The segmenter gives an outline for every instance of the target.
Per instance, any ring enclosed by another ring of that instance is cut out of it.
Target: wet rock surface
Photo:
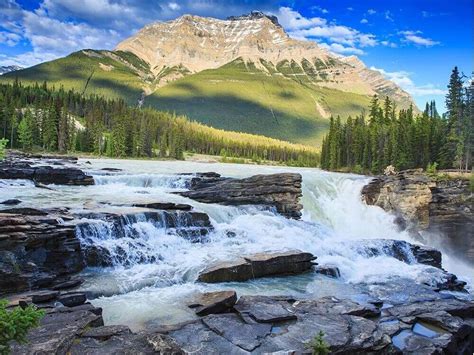
[[[64,185],[93,185],[94,181],[93,177],[88,175],[78,168],[70,167],[54,168],[50,166],[37,166],[33,163],[7,159],[4,161],[0,162],[0,179],[24,179],[31,180],[38,184],[42,184],[47,185],[51,184]]]
[[[0,293],[16,292],[30,289],[50,286],[57,282],[67,275],[81,271],[84,265],[80,243],[75,234],[75,227],[61,222],[60,216],[43,213],[12,214],[0,212]]]
[[[243,281],[268,276],[295,274],[306,272],[310,270],[314,264],[313,262],[316,258],[310,253],[306,253],[299,251],[289,251],[280,253],[263,253],[246,256],[227,262],[220,262],[210,266],[201,272],[198,277],[198,281],[210,283],[226,282],[231,281]]]
[[[474,347],[473,309],[474,303],[451,298],[426,301],[420,298],[411,303],[398,306],[384,305],[382,301],[376,304],[368,303],[360,303],[331,297],[296,300],[290,297],[250,296],[242,296],[234,307],[236,313],[217,314],[170,328],[162,331],[172,337],[186,351],[202,354],[217,353],[262,353],[283,352],[310,353],[307,343],[322,330],[332,353],[397,353],[401,352],[430,353],[469,353]],[[403,332],[408,335],[401,341],[396,337]],[[432,333],[424,333],[422,326],[432,329]]]
[[[221,313],[229,312],[235,304],[237,300],[237,295],[235,291],[219,291],[215,292],[210,292],[201,294],[191,303],[188,306],[193,309],[197,315],[202,316]]]
[[[258,175],[243,179],[223,178],[213,172],[206,175],[202,174],[191,180],[189,191],[181,192],[178,194],[205,203],[217,203],[227,205],[260,205],[273,207],[281,214],[289,218],[299,219],[301,216],[302,205],[298,202],[303,193],[301,188],[302,178],[300,174],[290,173],[284,173],[268,175]]]

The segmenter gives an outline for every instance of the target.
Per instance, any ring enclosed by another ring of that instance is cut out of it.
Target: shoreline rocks
[[[201,174],[192,179],[188,191],[177,193],[182,196],[190,198],[203,203],[216,203],[226,205],[261,205],[275,208],[277,212],[289,218],[299,219],[301,216],[302,205],[298,202],[303,193],[301,188],[302,178],[300,174],[292,173],[285,173],[266,175],[257,175],[247,178],[240,179],[226,178],[222,178],[219,174],[213,173]]]
[[[275,276],[304,273],[311,270],[314,264],[316,257],[309,253],[305,253],[300,251],[289,251],[280,253],[263,253],[246,256],[227,262],[220,262],[208,267],[199,274],[198,281],[209,283],[214,283],[234,281],[242,281],[269,276]]]

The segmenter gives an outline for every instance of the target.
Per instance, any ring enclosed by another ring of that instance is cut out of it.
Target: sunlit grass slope
[[[328,128],[330,113],[344,117],[350,114],[355,115],[368,106],[370,99],[365,96],[319,87],[305,77],[296,79],[281,72],[267,73],[241,61],[237,60],[218,69],[206,70],[196,74],[187,76],[160,88],[146,99],[146,103],[162,110],[167,110],[186,115],[190,118],[215,127],[229,130],[253,133],[290,141],[314,145],[319,145]]]

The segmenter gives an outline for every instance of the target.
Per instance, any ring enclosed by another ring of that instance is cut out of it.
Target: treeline
[[[9,140],[8,147],[29,150],[39,150],[65,152],[83,152],[112,157],[153,157],[183,159],[185,152],[262,160],[270,160],[298,166],[316,166],[319,162],[319,155],[315,149],[261,136],[219,130],[191,121],[186,118],[155,110],[130,107],[122,100],[107,99],[94,95],[86,97],[71,90],[49,88],[45,82],[41,85],[25,86],[18,82],[0,85],[0,139],[5,138]]]
[[[474,82],[468,88],[464,88],[462,79],[456,66],[453,71],[450,79],[446,101],[447,113],[441,117],[438,113],[434,101],[427,103],[423,113],[415,115],[413,108],[398,111],[392,101],[387,97],[380,103],[378,96],[373,97],[367,118],[364,112],[354,119],[350,117],[342,124],[340,117],[331,118],[329,132],[323,140],[321,155],[321,168],[331,170],[347,170],[359,173],[368,172],[376,174],[381,173],[387,166],[392,165],[399,170],[413,168],[426,168],[434,165],[440,168],[455,168],[467,170],[472,169],[472,151],[474,135]]]

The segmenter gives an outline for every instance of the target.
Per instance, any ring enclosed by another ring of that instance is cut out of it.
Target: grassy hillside
[[[73,89],[79,92],[85,91],[86,94],[95,94],[111,98],[122,97],[130,104],[136,104],[142,93],[143,80],[141,76],[149,75],[149,68],[147,64],[131,53],[87,50],[72,53],[72,54],[64,58],[44,63],[22,70],[13,72],[2,76],[1,81],[12,81],[18,78],[23,84],[32,84],[39,82],[47,81],[49,85],[58,87],[62,85],[66,89]]]
[[[344,118],[350,114],[355,115],[368,106],[370,97],[320,87],[314,84],[325,79],[320,75],[286,61],[274,66],[268,63],[259,63],[267,68],[267,73],[239,59],[218,69],[208,70],[192,75],[183,68],[166,68],[154,78],[151,74],[148,65],[133,54],[126,52],[117,52],[84,50],[72,54],[64,58],[41,64],[31,68],[4,75],[0,80],[13,81],[16,77],[25,84],[47,81],[51,85],[62,85],[67,89],[74,89],[81,93],[87,85],[86,94],[98,94],[107,97],[123,97],[128,104],[136,105],[144,90],[149,94],[146,98],[145,105],[187,116],[191,119],[221,129],[257,134],[297,143],[319,146],[328,128],[329,114],[340,115]],[[158,84],[177,74],[182,77],[163,86]]]
[[[146,103],[151,106],[185,115],[200,122],[222,129],[253,133],[304,144],[319,145],[328,128],[329,107],[333,114],[345,117],[350,114],[355,115],[368,106],[370,97],[319,87],[311,83],[307,78],[295,80],[280,71],[269,75],[251,65],[246,65],[239,59],[220,68],[213,70],[206,70],[196,74],[187,76],[160,88],[146,99]]]

